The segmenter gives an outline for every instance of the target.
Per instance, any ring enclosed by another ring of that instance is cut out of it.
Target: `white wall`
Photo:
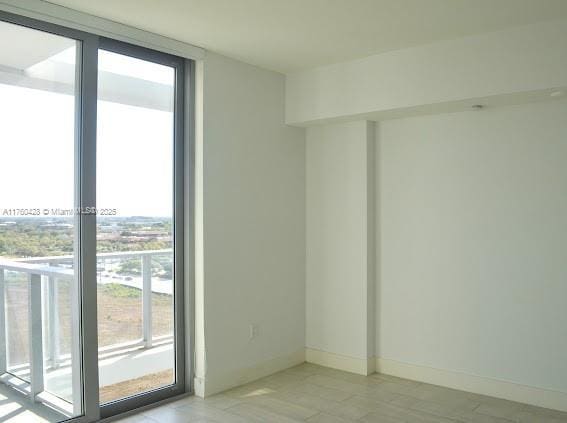
[[[207,393],[225,389],[260,374],[257,368],[275,361],[267,370],[303,361],[305,334],[305,157],[304,130],[286,126],[284,122],[284,79],[282,75],[209,53],[199,69],[201,79],[197,94],[204,107],[198,114],[197,131],[197,168],[203,172],[197,188],[197,300],[203,300],[204,314],[197,322],[197,392],[204,381]],[[259,333],[255,339],[249,340],[249,324],[258,325]]]
[[[459,113],[385,121],[378,128],[379,146],[380,238],[381,262],[377,293],[377,355],[386,359],[513,382],[567,393],[567,101],[559,101]]]
[[[287,75],[286,92],[286,122],[293,124],[308,124],[313,121],[333,119],[375,120],[403,111],[419,112],[442,108],[446,102],[452,107],[470,107],[471,103],[463,100],[482,98],[485,103],[492,101],[518,102],[518,93],[523,97],[531,97],[533,91],[544,90],[567,86],[567,28],[567,21],[556,21],[513,28],[506,30],[409,48],[342,63],[316,68]]]
[[[369,209],[370,151],[367,121],[308,128],[305,148],[302,130],[283,125],[283,77],[211,53],[203,65],[202,169],[201,196],[202,207],[202,263],[197,265],[204,308],[202,325],[203,343],[196,376],[209,385],[209,393],[243,382],[258,368],[273,369],[301,361],[302,348],[363,360],[373,354],[372,337],[376,337],[376,356],[391,360],[565,392],[567,344],[562,332],[567,322],[564,303],[566,296],[566,249],[567,174],[563,169],[567,151],[563,140],[567,134],[565,100],[463,113],[447,114],[380,122],[377,137],[380,142],[376,193],[379,200],[375,213]],[[379,240],[376,331],[372,330],[372,299],[367,297],[373,286],[368,281],[369,230],[373,213],[379,223],[374,234]],[[252,323],[260,326],[260,336],[250,343],[247,328]],[[307,269],[305,261],[305,232],[307,239]]]
[[[366,373],[366,359],[373,356],[374,345],[373,332],[367,325],[373,325],[373,311],[368,309],[369,291],[373,285],[373,254],[372,214],[369,221],[368,207],[373,205],[373,183],[372,162],[368,163],[369,151],[373,151],[373,124],[365,121],[307,128],[306,137],[306,196],[306,229],[306,346],[308,350],[307,360],[323,364],[321,357],[328,357],[328,353],[340,356],[337,360],[356,363],[353,368],[338,365],[346,369]]]
[[[525,26],[411,48],[286,75],[286,122],[307,127],[307,360],[356,372],[356,361],[362,358],[364,331],[372,328],[361,315],[376,313],[375,348],[377,370],[404,377],[567,411],[567,304],[567,142],[567,100],[549,97],[551,93],[567,94],[567,20]],[[365,220],[368,226],[375,222],[376,254],[373,261],[378,271],[373,301],[363,301],[360,289],[366,255],[363,245]],[[378,120],[375,137],[379,145],[374,157],[360,146],[361,136],[352,129],[365,120]],[[373,196],[364,194],[370,185],[363,175],[373,159],[376,167],[375,211],[362,205]],[[470,111],[473,103],[488,106],[479,112]]]

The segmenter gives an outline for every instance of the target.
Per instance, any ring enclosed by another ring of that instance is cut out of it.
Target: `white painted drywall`
[[[340,124],[313,127],[307,128],[306,137],[306,334],[306,348],[363,360],[373,355],[373,339],[369,340],[368,336],[374,337],[368,325],[372,325],[373,318],[368,321],[368,295],[373,283],[372,273],[373,252],[369,240],[368,207],[374,203],[368,196],[373,194],[372,185],[372,163],[367,162],[368,152],[373,146],[373,126],[371,122],[360,121]]]
[[[202,299],[203,316],[198,318],[196,331],[205,338],[197,340],[197,377],[202,377],[218,389],[227,388],[240,382],[230,378],[242,371],[303,350],[305,339],[305,155],[304,130],[286,126],[284,122],[284,76],[214,54],[210,53],[199,67],[201,81],[197,91],[197,101],[202,103],[202,110],[198,111],[196,164],[198,171],[197,204],[197,257],[196,270],[197,276],[196,297]],[[249,341],[249,324],[258,325],[258,337]]]
[[[289,74],[286,80],[286,121],[291,124],[308,124],[313,121],[329,119],[377,119],[366,114],[376,114],[455,102],[464,100],[531,92],[567,85],[567,20],[518,27],[506,30],[394,51],[365,58]],[[518,101],[513,95],[509,101]]]
[[[385,121],[380,124],[378,131],[380,238],[381,263],[377,289],[377,356],[401,362],[477,375],[537,387],[567,392],[567,119],[567,104],[565,100],[468,112]]]

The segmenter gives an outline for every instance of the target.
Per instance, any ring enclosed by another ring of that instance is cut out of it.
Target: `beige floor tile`
[[[236,398],[223,394],[218,394],[201,400],[206,405],[224,410],[235,405],[243,401],[240,399]]]
[[[371,378],[376,379],[380,381],[390,382],[394,382],[399,383],[411,385],[418,386],[422,384],[422,382],[415,381],[401,378],[394,376],[384,374],[380,373],[375,373],[367,377]]]
[[[320,397],[328,400],[337,401],[341,401],[353,395],[352,393],[347,392],[336,389],[326,387],[305,382],[303,382],[289,387],[286,391],[299,393],[312,395]]]
[[[358,394],[359,397],[363,397],[370,400],[374,401],[387,402],[392,402],[396,400],[400,400],[403,396],[403,395],[391,392],[391,391],[383,389],[379,389],[371,391],[365,392]]]
[[[307,378],[305,382],[316,385],[341,391],[346,392],[353,394],[360,393],[365,391],[365,387],[359,384],[357,384],[330,377],[330,376],[319,375],[315,375]]]
[[[176,410],[186,414],[195,419],[206,419],[219,422],[220,423],[246,423],[249,421],[242,417],[232,413],[227,410],[222,410],[203,404],[195,404],[183,407],[176,409]]]
[[[311,363],[309,363],[305,362],[305,363],[299,365],[291,368],[292,369],[301,369],[308,372],[314,373],[319,373],[326,370],[328,368]]]
[[[295,419],[304,420],[319,413],[319,410],[295,403],[291,401],[286,401],[278,398],[268,397],[261,397],[250,400],[250,403],[254,405],[283,416],[286,416]]]
[[[504,400],[495,399],[491,399],[485,403],[481,403],[474,411],[475,413],[489,415],[489,416],[498,417],[511,420],[523,410],[524,406],[523,404],[513,402]]]
[[[223,393],[225,395],[235,398],[243,400],[252,397],[272,394],[283,391],[281,388],[277,388],[269,386],[264,383],[253,382],[239,387],[234,388]]]
[[[334,369],[326,368],[321,368],[325,370],[322,370],[315,374],[317,374],[333,378],[347,382],[364,385],[374,385],[382,383],[383,381],[379,379],[357,374],[342,371]]]
[[[147,410],[142,413],[142,417],[143,416],[150,419],[150,421],[164,423],[190,423],[194,422],[198,417],[189,412],[183,407],[178,408],[162,407],[158,407],[158,408]],[[141,423],[150,423],[145,421]]]
[[[397,382],[384,382],[375,386],[375,389],[379,391],[387,391],[393,393],[409,396],[412,396],[415,391],[419,389],[419,385],[406,384]]]
[[[156,423],[156,420],[153,419],[142,415],[143,414],[136,414],[131,416],[117,420],[116,423],[138,423],[136,422],[143,423]]]
[[[206,399],[190,397],[148,411],[123,422],[160,423],[293,423],[301,422],[318,423],[343,423],[347,422],[366,423],[567,423],[567,413],[535,407],[503,400],[379,374],[367,377],[350,374],[309,364],[304,364]]]
[[[470,404],[466,405],[441,403],[434,402],[430,401],[420,400],[408,407],[412,410],[415,410],[442,417],[457,419],[462,416],[472,412],[477,406],[477,404]]]
[[[276,388],[280,388],[300,383],[306,379],[312,376],[311,374],[293,374],[282,372],[280,372],[275,374],[261,379],[256,382],[262,384],[268,387]]]
[[[402,408],[410,408],[415,404],[421,400],[418,399],[414,397],[406,396],[402,395],[398,395],[395,399],[388,401],[390,404],[401,407]]]
[[[335,401],[326,399],[319,396],[314,395],[306,393],[293,391],[287,391],[280,393],[276,394],[272,397],[291,403],[295,404],[322,412],[338,403]]]
[[[385,415],[381,413],[370,413],[357,421],[364,423],[406,423],[406,420],[402,417],[397,417],[393,416]]]
[[[303,375],[308,376],[316,374],[319,366],[312,365],[308,363],[305,363],[300,365],[292,367],[283,371],[282,373],[297,375]]]
[[[276,413],[276,412],[269,410],[251,403],[245,403],[234,406],[227,410],[231,413],[239,416],[249,422],[278,423],[295,423],[303,421],[303,419],[296,419]]]
[[[344,392],[353,395],[371,395],[380,391],[388,391],[382,387],[382,384],[378,383],[363,384],[350,382],[329,376],[319,375],[311,376],[304,381],[307,383]]]
[[[339,418],[341,417],[333,416],[328,414],[322,413],[320,413],[308,419],[307,422],[312,423],[350,423],[354,420]]]
[[[553,419],[556,421],[563,423],[563,422],[567,423],[567,412],[558,411],[529,405],[525,405],[522,410],[515,418],[521,423],[528,422],[537,418]]]
[[[335,405],[325,410],[326,413],[339,417],[353,421],[358,419],[368,414],[368,410],[362,407],[359,407],[355,405],[346,404],[340,403],[336,403]]]
[[[408,412],[407,418],[406,416],[405,419],[407,423],[459,423],[458,421],[453,419],[439,416],[433,415],[426,413],[416,413]]]
[[[177,408],[195,403],[205,401],[201,398],[193,395],[189,396],[187,396],[177,400],[167,403],[163,405],[164,407],[173,408]]]
[[[214,421],[230,423],[246,423],[246,420],[241,417],[224,410],[221,410],[217,408],[202,404],[193,404],[187,406],[174,409],[177,414],[181,416],[187,416],[195,420],[202,420],[204,419]],[[154,418],[159,421],[160,420],[154,417]]]
[[[460,422],[467,423],[511,423],[511,420],[491,416],[487,415],[471,412],[460,415],[456,420]]]
[[[513,417],[513,421],[519,423],[567,423],[567,419],[561,417],[557,418],[557,417],[544,416],[522,411]]]
[[[404,408],[387,402],[373,399],[366,397],[359,396],[355,396],[342,402],[342,403],[354,406],[360,408],[369,412],[378,412],[389,414],[390,412],[395,414],[397,412],[404,409]]]
[[[350,405],[361,408],[369,412],[373,412],[381,405],[387,404],[387,402],[378,400],[362,396],[356,395],[341,402],[341,403],[346,405]]]
[[[465,411],[468,411],[476,408],[481,404],[480,399],[472,394],[465,392],[433,385],[423,384],[407,394],[408,396],[412,396],[420,399],[420,400],[436,402],[436,403],[459,407]]]

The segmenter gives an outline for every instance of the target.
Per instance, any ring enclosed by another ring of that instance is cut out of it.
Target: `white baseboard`
[[[452,371],[405,363],[387,359],[376,358],[376,371],[386,374],[399,377],[465,391],[533,405],[567,412],[567,393],[500,380]]]
[[[303,349],[293,353],[272,359],[248,368],[243,368],[220,375],[208,374],[205,378],[195,377],[194,384],[195,395],[202,397],[207,397],[221,392],[253,381],[272,374],[303,363],[305,362],[305,352]]]
[[[307,348],[305,350],[305,361],[311,363],[353,373],[364,375],[368,375],[375,372],[375,358],[364,359],[348,356],[341,355],[324,351]]]

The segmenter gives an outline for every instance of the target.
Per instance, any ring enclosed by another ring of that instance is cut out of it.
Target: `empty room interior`
[[[567,0],[0,0],[0,422],[281,423],[567,423]]]

